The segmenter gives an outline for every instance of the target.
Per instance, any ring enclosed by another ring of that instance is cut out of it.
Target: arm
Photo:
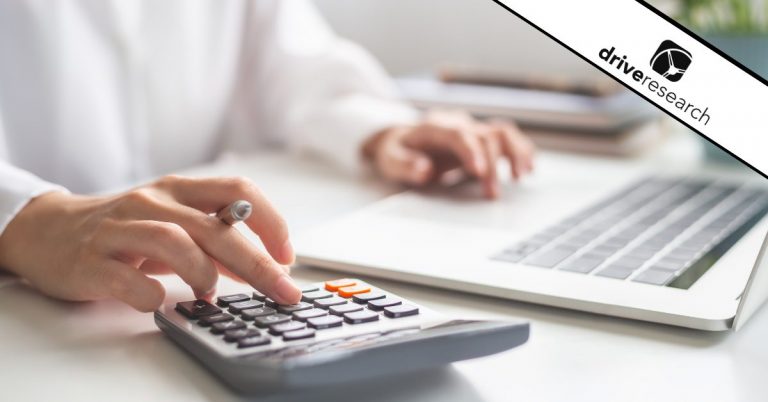
[[[239,88],[236,102],[238,121],[288,143],[292,149],[309,150],[351,168],[359,168],[361,160],[369,162],[384,178],[413,185],[423,185],[439,179],[446,171],[459,168],[482,181],[486,197],[494,198],[499,193],[495,162],[502,157],[509,160],[513,179],[517,179],[532,170],[533,144],[510,122],[480,122],[461,112],[437,112],[422,116],[398,98],[395,86],[377,62],[363,49],[336,36],[325,23],[311,4],[303,0],[281,1],[250,2],[252,9],[246,22],[247,32],[243,44],[242,84]]]
[[[22,277],[43,293],[62,299],[82,301],[114,297],[141,311],[153,311],[162,303],[165,292],[160,283],[147,274],[176,273],[190,286],[197,297],[211,298],[220,272],[249,283],[282,303],[290,304],[299,301],[300,291],[287,275],[287,268],[278,264],[290,264],[294,259],[285,222],[252,182],[241,178],[192,179],[170,176],[121,194],[102,196],[72,195],[61,187],[43,180],[0,159],[0,267]],[[246,199],[254,205],[254,214],[244,223],[258,234],[269,254],[261,252],[234,228],[209,215],[236,199]],[[0,158],[7,158],[10,153],[0,132]]]
[[[372,134],[394,125],[415,123],[419,117],[417,111],[399,100],[394,85],[380,66],[364,49],[335,35],[323,20],[311,3],[303,0],[281,1],[251,2],[242,49],[241,85],[238,89],[235,114],[242,131],[256,130],[265,133],[296,151],[314,153],[350,169],[359,169],[362,158],[361,146]]]
[[[48,192],[57,191],[67,192],[63,187],[43,180],[28,172],[13,166],[7,161],[8,155],[3,129],[2,115],[0,118],[0,237],[8,224],[24,206],[25,206],[34,198]]]

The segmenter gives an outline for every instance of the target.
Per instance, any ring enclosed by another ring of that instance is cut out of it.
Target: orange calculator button
[[[351,279],[346,278],[330,281],[325,282],[325,289],[329,291],[335,292],[342,287],[353,286],[357,283]]]
[[[349,298],[356,294],[367,293],[371,291],[371,289],[369,286],[361,285],[352,286],[344,287],[338,289],[338,295],[345,298]]]

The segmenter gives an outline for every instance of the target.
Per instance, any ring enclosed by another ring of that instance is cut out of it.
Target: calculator
[[[301,302],[291,305],[281,305],[257,291],[245,287],[241,293],[218,296],[214,304],[201,299],[167,304],[155,313],[155,322],[170,338],[195,357],[216,376],[240,393],[265,393],[335,384],[444,365],[457,361],[484,356],[510,349],[526,342],[529,336],[529,323],[458,319],[444,316],[384,290],[357,279],[345,278],[303,286]]]

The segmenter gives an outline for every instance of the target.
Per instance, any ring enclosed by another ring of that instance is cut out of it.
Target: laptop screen
[[[768,266],[768,260],[766,256],[768,245],[768,234],[763,242],[761,249],[756,260],[756,262],[741,298],[737,312],[734,318],[733,329],[737,330],[755,313],[768,297]]]

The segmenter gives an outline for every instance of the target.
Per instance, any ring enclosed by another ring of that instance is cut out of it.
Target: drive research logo
[[[680,93],[675,92],[673,87],[659,81],[641,69],[625,54],[617,50],[615,46],[602,48],[598,53],[598,57],[615,70],[614,76],[628,85],[632,84],[638,91],[645,91],[648,97],[653,95],[665,101],[679,110],[678,114],[687,114],[693,120],[703,125],[707,125],[711,117],[709,109],[706,105],[701,105]],[[651,60],[651,68],[671,82],[679,81],[691,62],[691,54],[668,39],[661,44]],[[617,74],[622,74],[628,78],[622,80]],[[636,82],[630,84],[629,79]],[[655,100],[647,99],[652,102]]]
[[[650,64],[653,70],[672,82],[676,82],[680,80],[691,63],[692,57],[689,52],[670,40],[666,40],[661,43],[651,60]]]

